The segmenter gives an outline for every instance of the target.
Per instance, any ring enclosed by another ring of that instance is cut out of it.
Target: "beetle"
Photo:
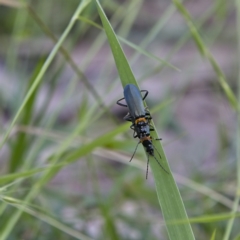
[[[134,130],[133,134],[134,138],[139,137],[139,139],[141,135],[150,131],[149,126],[150,120],[152,119],[150,114],[148,110],[144,108],[143,101],[147,96],[148,95],[148,91],[146,90],[142,90],[141,92],[145,91],[145,94],[143,98],[142,98],[141,94],[135,85],[131,84],[128,84],[124,89],[124,98],[119,99],[117,102],[118,105],[129,108],[129,113],[123,118],[127,121],[133,122],[131,123],[133,124],[129,127]],[[124,104],[120,102],[124,99],[125,99],[127,104]]]
[[[118,99],[117,104],[124,107],[128,107],[129,113],[123,118],[127,121],[131,121],[133,123],[130,127],[133,131],[133,137],[135,138],[139,137],[139,141],[129,162],[131,162],[137,150],[138,144],[142,143],[147,153],[148,158],[147,165],[146,180],[148,175],[149,155],[155,158],[155,159],[159,165],[164,171],[168,173],[168,171],[164,168],[155,156],[154,151],[155,149],[161,159],[161,156],[153,144],[151,134],[150,136],[150,131],[154,131],[154,128],[149,124],[152,118],[149,111],[145,108],[143,104],[143,100],[147,97],[149,91],[145,90],[138,91],[140,90],[133,84],[129,84],[125,86],[123,94],[124,94],[124,98]],[[126,104],[120,103],[125,98]],[[141,92],[146,92],[142,98]],[[154,139],[157,140],[162,140],[160,139]]]

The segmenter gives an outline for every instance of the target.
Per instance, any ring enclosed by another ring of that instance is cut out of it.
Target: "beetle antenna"
[[[140,145],[140,140],[137,145],[131,158],[129,162],[131,162],[137,150],[139,143]]]
[[[153,156],[159,165],[165,172],[169,174],[169,172],[163,167],[155,156],[154,154]]]
[[[161,156],[156,147],[152,144],[154,148],[157,152],[161,160]]]
[[[146,180],[148,177],[148,173],[149,159],[149,154],[147,154],[148,159],[147,164],[146,176]]]
[[[169,173],[161,164],[155,156],[153,153],[153,156],[159,165],[165,172],[169,174]],[[153,144],[154,149],[156,150],[160,157],[161,159],[161,156],[155,146]]]

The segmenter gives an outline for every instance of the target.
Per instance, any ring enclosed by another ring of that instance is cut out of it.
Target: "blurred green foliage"
[[[150,174],[145,182],[146,157],[141,147],[130,165],[129,160],[137,143],[133,137],[128,124],[121,119],[127,112],[115,106],[115,102],[122,97],[122,88],[119,82],[115,64],[104,32],[85,21],[71,18],[81,2],[57,0],[45,1],[6,1],[0,1],[0,142],[4,144],[0,150],[0,216],[0,240],[64,239],[168,239],[165,226],[158,203],[155,187]],[[239,92],[238,76],[239,62],[239,1],[202,1],[166,2],[133,0],[129,1],[105,0],[100,2],[116,33],[136,47],[121,43],[124,51],[141,89],[148,89],[150,93],[147,99],[157,129],[163,139],[163,145],[189,217],[196,239],[239,239],[239,234],[239,196],[239,125],[239,101],[234,100],[234,110],[229,101],[237,97]],[[94,2],[82,1],[81,16],[97,24],[101,24]],[[36,78],[54,48],[55,54],[36,85],[28,102],[20,109]],[[177,71],[156,59],[162,59],[181,70]],[[62,33],[66,33],[63,44],[58,46]],[[200,56],[204,52],[205,60]]]

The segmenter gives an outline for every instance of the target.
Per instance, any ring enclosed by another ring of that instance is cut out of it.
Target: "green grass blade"
[[[218,213],[220,214],[204,215],[197,217],[189,218],[189,222],[194,223],[203,223],[216,222],[223,221],[234,218],[238,218],[240,217],[240,213]],[[185,224],[185,221],[171,221],[167,223],[170,224]]]
[[[237,164],[236,168],[237,172],[237,179],[236,194],[233,206],[232,207],[232,213],[236,213],[238,210],[238,209],[240,198],[239,190],[240,186],[240,146],[239,148],[240,140],[240,114],[238,111],[237,123],[237,127],[236,142],[237,140],[236,148]],[[239,59],[240,53],[240,28],[239,30],[240,24],[240,0],[237,0],[236,2],[237,16],[237,25],[236,23],[238,42],[238,66],[240,63]],[[230,239],[231,232],[234,224],[234,218],[230,219],[226,227],[225,233],[223,239],[226,240]],[[240,104],[240,70],[238,73],[238,101]]]
[[[93,96],[99,104],[100,107],[104,108],[105,111],[109,116],[111,119],[112,117],[115,122],[117,120],[113,118],[113,116],[103,102],[101,97],[95,89],[90,83],[89,79],[86,76],[80,69],[74,61],[71,56],[66,49],[62,46],[60,46],[59,51],[63,56],[68,63],[78,76],[87,88],[88,90]],[[26,7],[29,13],[38,25],[47,36],[55,43],[57,43],[57,39],[52,33],[49,28],[48,28],[37,14],[33,8],[29,5],[26,6]],[[81,18],[80,15],[79,18]]]
[[[194,239],[193,233],[190,225],[188,219],[182,200],[180,194],[173,177],[170,171],[165,154],[159,141],[154,141],[154,145],[159,153],[161,154],[161,162],[164,166],[169,172],[169,174],[160,169],[156,161],[151,156],[150,161],[150,166],[152,170],[154,176],[155,182],[159,203],[160,204],[165,221],[183,220],[186,224],[178,225],[167,225],[167,229],[168,233],[170,239],[186,240],[187,239]],[[115,34],[98,0],[96,0],[98,11],[104,28],[112,51],[121,81],[123,86],[124,86],[130,83],[137,85],[137,83],[127,60]],[[153,138],[158,138],[157,134],[155,131],[152,135]]]
[[[215,240],[216,234],[216,229],[215,229],[212,235],[210,240]]]
[[[1,184],[12,181],[18,179],[30,177],[36,174],[37,173],[44,171],[48,169],[48,167],[44,167],[46,168],[39,168],[26,171],[17,173],[14,173],[3,175],[0,177],[0,184]],[[52,166],[55,167],[57,166]]]
[[[15,141],[11,156],[9,162],[9,170],[10,172],[14,172],[22,163],[25,152],[27,149],[27,145],[28,141],[27,134],[23,133],[18,133],[16,141]],[[37,94],[37,90],[38,90],[40,85],[38,85],[27,103],[25,108],[23,112],[23,116],[21,120],[20,125],[28,125],[31,121],[34,108],[35,99]],[[31,86],[33,81],[39,72],[41,67],[42,67],[43,61],[41,60],[36,67],[32,77],[30,79],[28,88],[29,90]]]
[[[66,155],[61,163],[57,164],[49,165],[45,167],[32,169],[30,170],[17,173],[7,174],[0,177],[0,184],[15,180],[22,178],[30,177],[37,173],[39,173],[45,171],[51,171],[51,168],[53,172],[51,175],[56,172],[63,167],[76,161],[83,156],[84,156],[90,153],[95,149],[98,147],[102,147],[112,142],[114,137],[125,131],[129,128],[129,124],[127,123],[126,123],[114,129],[86,144],[76,150],[71,150],[70,154],[68,152],[70,151],[66,150],[59,155]],[[54,155],[53,158],[55,157]]]
[[[232,106],[235,110],[239,109],[238,103],[237,99],[234,94],[226,80],[224,75],[221,69],[218,65],[214,58],[205,45],[201,37],[193,23],[193,22],[190,15],[186,9],[183,5],[179,0],[173,0],[173,2],[186,21],[190,31],[199,51],[202,55],[208,59],[218,78],[220,85],[225,93],[228,100]]]
[[[133,49],[146,56],[166,65],[178,71],[180,71],[181,70],[170,63],[162,59],[151,53],[146,51],[140,47],[139,47],[133,43],[120,36],[118,36],[116,35],[120,41],[127,45]],[[79,20],[83,21],[84,22],[88,23],[97,28],[101,30],[103,30],[103,28],[98,24],[82,16],[79,16]]]
[[[44,222],[47,223],[52,226],[69,235],[77,239],[86,240],[93,240],[93,239],[68,226],[60,221],[59,219],[56,219],[46,213],[42,212],[37,209],[35,209],[28,207],[24,207],[24,202],[22,202],[19,200],[15,198],[7,197],[3,197],[3,199],[2,200],[8,204],[15,207],[20,210],[21,210]]]
[[[110,213],[110,209],[106,206],[103,203],[101,207],[102,214],[104,217],[105,223],[104,225],[105,231],[110,238],[110,239],[119,240],[120,240],[117,232],[117,228],[116,228],[114,219],[111,215]]]
[[[41,82],[42,78],[56,55],[60,47],[68,35],[70,31],[74,25],[81,11],[89,4],[90,0],[86,0],[86,1],[81,2],[78,7],[68,25],[57,43],[52,50],[42,67],[39,73],[33,83],[31,87],[25,97],[15,116],[10,125],[4,136],[2,141],[0,143],[0,149],[1,149],[8,137],[14,125],[18,119],[23,110],[27,103],[39,84]]]
[[[137,51],[148,57],[156,60],[160,62],[164,65],[168,66],[174,69],[175,70],[180,72],[181,70],[170,63],[169,62],[162,59],[158,57],[153,54],[148,52],[141,48],[129,41],[121,37],[118,37],[120,41],[124,43]]]
[[[240,235],[239,233],[236,237],[235,236],[233,240],[239,240],[240,239]]]
[[[136,84],[136,81],[131,69],[129,65],[125,55],[123,52],[116,35],[115,35],[111,25],[109,23],[104,12],[103,11],[99,2],[97,1],[96,1],[99,13],[100,16],[103,24],[104,29],[108,38],[109,43],[111,47],[119,75],[123,85],[124,86],[130,83],[135,84]]]
[[[89,153],[94,149],[99,146],[104,146],[102,145],[107,144],[112,141],[112,138],[119,134],[128,128],[128,124],[124,124],[105,134],[97,138],[93,141],[72,152],[64,158],[63,162],[59,164],[55,164],[60,157],[64,155],[68,146],[76,136],[74,135],[78,135],[79,130],[82,126],[83,123],[79,123],[78,129],[74,131],[72,135],[67,139],[65,141],[58,152],[53,156],[53,160],[54,164],[50,167],[45,169],[47,170],[38,181],[32,186],[31,190],[26,197],[24,201],[26,204],[32,200],[40,190],[42,186],[43,186],[63,167],[78,160],[81,157]],[[0,240],[6,239],[17,222],[24,208],[24,205],[23,208],[16,211],[9,219],[3,231],[0,235]],[[29,172],[25,174],[34,174],[34,172]]]
[[[89,4],[90,0],[83,0],[78,6],[69,23],[59,40],[52,50],[36,78],[33,83],[22,103],[17,112],[8,129],[5,134],[3,139],[0,144],[0,149],[1,149],[8,137],[14,125],[18,119],[24,108],[34,92],[40,82],[41,82],[42,78],[59,49],[63,42],[66,38],[74,25],[78,17],[78,16],[88,4]],[[4,240],[8,238],[21,215],[22,211],[16,211],[12,216],[11,215],[1,231],[0,236],[0,240]],[[37,188],[37,185],[36,187],[32,187],[30,192],[27,196],[26,198],[26,202],[30,201],[35,195],[35,193],[39,191]],[[42,182],[44,182],[43,180],[41,183],[40,181],[40,187]]]
[[[231,232],[234,222],[235,218],[233,217],[229,219],[225,232],[223,239],[226,240],[230,239]],[[238,193],[237,196],[235,198],[231,213],[233,215],[237,213],[239,205],[240,197]]]

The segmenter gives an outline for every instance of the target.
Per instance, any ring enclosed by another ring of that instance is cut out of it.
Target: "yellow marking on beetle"
[[[146,118],[139,118],[135,120],[135,124],[137,124],[139,122],[147,122]]]
[[[141,144],[142,143],[146,140],[152,141],[151,140],[151,136],[146,136],[140,139]]]

